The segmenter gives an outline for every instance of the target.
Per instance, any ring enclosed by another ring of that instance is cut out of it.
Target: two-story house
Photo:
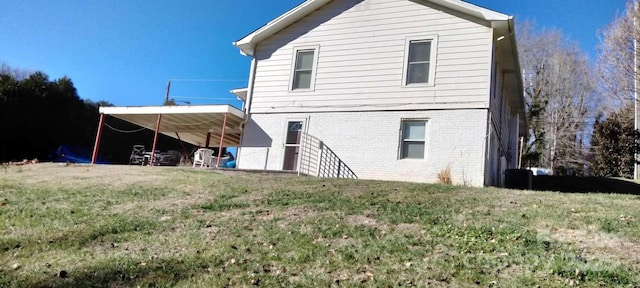
[[[308,0],[234,43],[244,55],[252,58],[248,87],[234,92],[246,99],[245,111],[246,117],[238,154],[238,169],[290,170],[318,176],[425,182],[438,182],[438,175],[448,168],[455,183],[477,186],[501,184],[504,170],[517,166],[519,150],[518,140],[526,131],[523,92],[513,18],[469,3],[457,0]]]

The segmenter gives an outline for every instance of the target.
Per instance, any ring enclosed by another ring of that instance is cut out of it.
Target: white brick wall
[[[437,181],[437,174],[449,165],[455,183],[482,186],[484,182],[484,172],[487,120],[487,109],[470,109],[468,110],[430,110],[426,111],[372,112],[295,113],[283,114],[251,114],[252,121],[246,124],[243,140],[238,159],[238,168],[243,169],[257,169],[282,170],[283,147],[285,126],[288,120],[305,119],[308,133],[324,142],[361,179],[370,179],[433,183]],[[427,154],[425,160],[399,159],[400,131],[402,118],[421,118],[428,119]]]

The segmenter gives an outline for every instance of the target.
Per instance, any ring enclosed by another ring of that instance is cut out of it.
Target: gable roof
[[[253,56],[256,44],[273,35],[306,16],[333,0],[307,0],[304,2],[239,40],[232,44],[239,48],[244,55]],[[493,28],[508,26],[507,22],[512,21],[512,17],[478,6],[459,0],[412,0],[418,2],[425,1],[448,8],[479,19],[491,22]]]

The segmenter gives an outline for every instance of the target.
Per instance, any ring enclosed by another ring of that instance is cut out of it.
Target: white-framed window
[[[403,79],[403,86],[418,86],[433,85],[435,76],[435,66],[437,50],[437,36],[420,36],[418,37],[407,37],[405,45],[405,61]]]
[[[425,159],[426,153],[427,128],[428,120],[424,119],[406,119],[402,121],[401,139],[400,156],[401,159]]]
[[[298,47],[294,48],[293,59],[290,88],[291,91],[307,91],[314,90],[316,72],[319,50],[319,46],[308,46],[306,47]]]

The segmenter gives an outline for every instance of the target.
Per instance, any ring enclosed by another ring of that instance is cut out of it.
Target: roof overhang
[[[200,147],[205,147],[208,137],[211,145],[218,146],[221,138],[224,124],[224,147],[238,147],[240,143],[240,136],[245,114],[236,108],[229,105],[190,105],[186,106],[140,106],[118,107],[99,107],[99,113],[112,116],[151,130],[155,130],[158,115],[162,115],[160,124],[159,133],[169,136]]]
[[[248,88],[240,88],[238,89],[234,89],[230,91],[233,94],[240,100],[244,102],[246,102],[248,92]]]
[[[476,18],[488,21],[506,21],[510,19],[510,16],[488,9],[468,3],[463,1],[455,0],[423,0],[451,9],[468,15]]]
[[[307,15],[330,2],[332,0],[308,0],[285,13],[241,39],[233,43],[234,46],[238,47],[243,55],[253,56],[254,54],[255,45],[270,36],[278,32]]]
[[[494,39],[495,47],[498,53],[500,66],[504,75],[504,80],[510,96],[508,99],[512,114],[517,114],[520,118],[520,130],[521,134],[525,133],[528,129],[528,124],[526,118],[523,82],[521,74],[521,67],[519,61],[519,55],[517,46],[515,26],[512,16],[506,21],[494,21]]]
[[[251,33],[233,43],[234,46],[238,47],[243,55],[253,56],[255,51],[255,47],[258,43],[280,31],[328,3],[332,0],[308,0],[290,10]],[[507,15],[503,14],[465,2],[457,0],[420,0],[430,2],[468,15],[482,20],[491,21],[507,21],[511,18]]]

